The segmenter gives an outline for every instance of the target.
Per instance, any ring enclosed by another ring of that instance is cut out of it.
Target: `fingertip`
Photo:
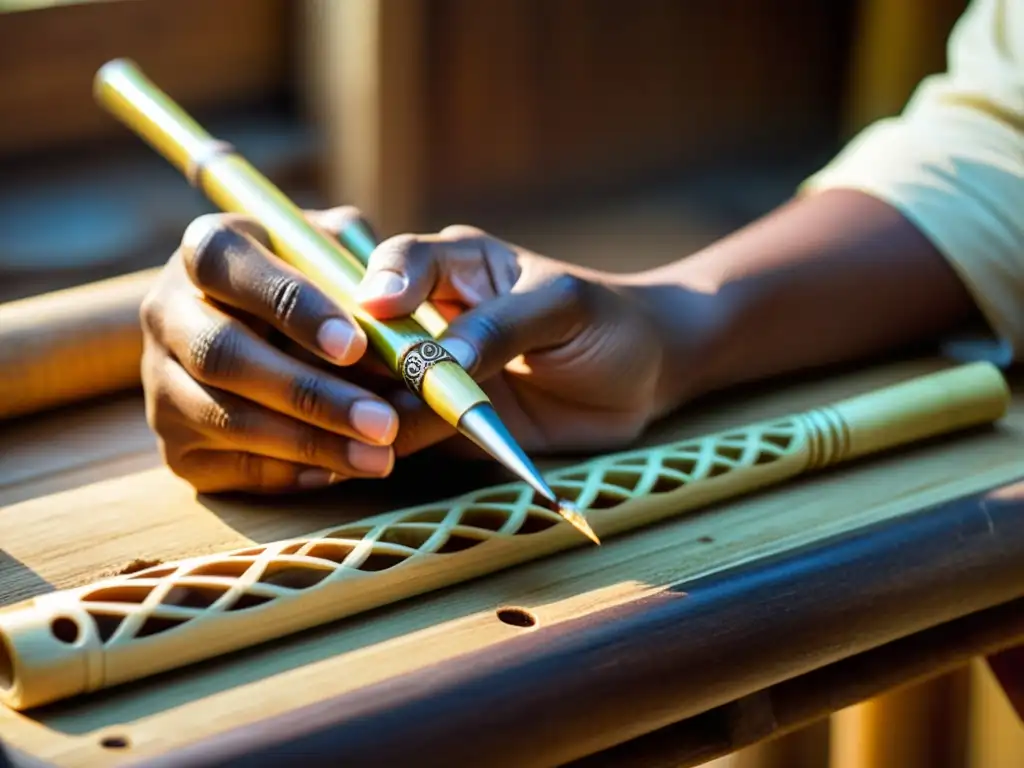
[[[360,302],[365,305],[369,303],[378,304],[385,302],[394,302],[400,298],[408,286],[408,279],[406,275],[392,270],[385,269],[368,273],[358,288]]]
[[[456,360],[467,372],[472,373],[480,357],[475,347],[470,343],[460,338],[451,337],[442,339],[440,343]]]
[[[341,475],[326,469],[318,468],[312,468],[301,471],[297,476],[296,481],[297,485],[303,489],[315,489],[327,487],[338,483],[346,479]]]
[[[378,446],[354,441],[349,444],[348,455],[349,462],[358,471],[372,476],[387,477],[393,470],[395,458],[394,451],[391,446]]]
[[[253,218],[239,214],[207,213],[194,218],[186,227],[180,241],[181,248],[187,252],[194,252],[216,233],[224,230],[231,229],[240,234],[249,236],[267,248],[270,244],[269,235],[264,227]]]
[[[338,365],[351,365],[358,361],[366,352],[368,343],[364,332],[358,325],[338,317],[332,317],[323,322],[317,331],[316,340],[321,351],[330,359]]]
[[[399,426],[399,418],[397,412],[386,403],[373,400],[360,400],[355,403],[350,410],[350,420],[353,427],[366,438],[384,446],[391,445],[396,438]]]
[[[180,247],[187,254],[197,251],[214,233],[223,228],[223,218],[220,214],[210,213],[196,217],[186,227],[180,240]]]

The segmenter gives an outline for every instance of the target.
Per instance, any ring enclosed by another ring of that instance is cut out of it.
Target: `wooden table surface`
[[[529,609],[544,630],[698,583],[718,573],[918,511],[923,507],[1024,477],[1024,382],[1011,376],[1015,401],[1001,424],[839,468],[608,541],[599,549],[586,548],[532,563],[317,630],[146,681],[23,714],[0,709],[0,739],[18,751],[66,766],[112,765],[165,754],[215,735],[439,665],[466,654],[503,646],[532,631],[496,620],[495,609],[510,605]],[[0,434],[0,606],[56,588],[80,585],[121,570],[137,560],[166,560],[284,538],[388,509],[436,499],[503,479],[487,465],[440,465],[435,455],[408,462],[390,481],[342,486],[319,494],[277,501],[195,497],[188,486],[162,468],[143,418],[140,396],[132,394],[6,424]],[[650,431],[643,442],[652,444],[706,433],[823,404],[949,365],[930,359],[893,363],[742,392],[693,405]],[[576,759],[642,733],[640,723],[612,733],[596,735],[577,747],[562,746],[558,760]],[[444,480],[427,495],[411,480],[425,472]]]

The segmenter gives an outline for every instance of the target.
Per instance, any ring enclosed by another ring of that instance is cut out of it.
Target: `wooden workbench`
[[[911,514],[931,505],[1024,477],[1024,393],[1012,376],[1015,397],[1010,413],[999,425],[841,468],[606,542],[605,546],[560,555],[189,669],[24,714],[0,710],[0,738],[14,751],[64,766],[112,765],[160,756],[229,732],[333,699],[358,703],[376,729],[386,722],[381,707],[401,711],[403,681],[426,685],[431,669],[446,677],[466,654],[527,659],[573,627],[601,626],[603,632],[674,595],[729,590],[730,579],[794,572],[788,554],[808,564],[828,550],[838,559],[850,533],[899,544],[888,522],[911,521],[904,534],[931,536],[928,553],[948,541],[949,557],[930,577],[910,551],[905,553],[906,574],[894,563],[883,579],[864,573],[869,600],[853,583],[833,594],[816,585],[776,598],[769,614],[752,605],[759,627],[743,626],[743,610],[718,629],[726,646],[730,631],[747,632],[751,659],[765,652],[755,643],[759,632],[778,641],[772,616],[785,617],[787,603],[831,615],[847,601],[850,620],[814,647],[814,638],[792,638],[793,654],[767,653],[765,668],[743,666],[746,678],[719,685],[705,675],[704,692],[666,710],[664,694],[656,713],[638,702],[617,708],[617,721],[603,708],[601,731],[566,739],[544,727],[544,714],[516,709],[538,705],[527,697],[508,703],[477,731],[535,723],[486,763],[547,765],[585,757],[868,650],[1023,595],[1024,579],[1000,553],[1020,531],[992,518],[988,538],[976,539],[978,505],[950,518],[951,531],[929,529]],[[7,423],[0,437],[0,604],[114,573],[139,560],[164,560],[283,538],[401,505],[423,502],[500,479],[491,468],[469,464],[443,465],[432,454],[408,461],[391,480],[341,486],[319,494],[276,501],[198,497],[161,466],[136,393]],[[646,443],[692,436],[818,405],[944,366],[941,360],[920,360],[783,383],[696,404],[649,432]],[[379,750],[405,750],[422,766],[428,734],[409,725],[393,733],[363,733],[348,762]],[[708,734],[695,753],[705,758],[773,733],[769,723]],[[954,599],[922,602],[915,590],[953,582],[960,566],[970,569]],[[1024,630],[990,618],[990,629],[975,632],[988,646],[955,651],[967,657]],[[452,748],[450,764],[472,765],[494,741],[465,737],[475,748]],[[511,606],[530,610],[538,623],[526,628],[496,619],[496,609]],[[426,498],[411,480],[425,471],[445,478]],[[699,644],[726,678],[729,661],[717,655],[714,643]],[[587,700],[558,705],[587,712]],[[657,664],[657,642],[645,650]],[[971,587],[980,573],[989,587]],[[445,734],[458,733],[458,722],[449,722]],[[589,679],[613,672],[597,667]],[[852,703],[837,696],[835,706]]]

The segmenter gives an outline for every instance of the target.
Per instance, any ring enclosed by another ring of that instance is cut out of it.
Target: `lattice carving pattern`
[[[243,549],[184,563],[157,566],[80,592],[78,603],[95,621],[99,638],[106,647],[170,631],[210,612],[251,611],[274,601],[339,581],[400,567],[411,560],[466,551],[496,537],[527,537],[565,522],[536,499],[530,488],[519,483],[478,491],[457,499],[419,507],[341,526],[302,538]],[[726,475],[738,469],[775,462],[799,448],[805,427],[794,418],[709,437],[614,455],[547,475],[556,493],[572,501],[582,510],[610,510],[634,498],[673,492],[686,485]]]

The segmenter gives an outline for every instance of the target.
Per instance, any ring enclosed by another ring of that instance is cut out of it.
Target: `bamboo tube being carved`
[[[151,269],[106,280],[0,304],[0,420],[52,408],[82,399],[138,386],[143,342],[138,308],[159,271]]]
[[[130,681],[259,643],[581,545],[584,541],[521,482],[472,492],[452,500],[384,514],[306,536],[158,566],[80,588],[47,594],[0,611],[0,701],[19,710]],[[952,431],[995,421],[1005,413],[1011,393],[997,368],[979,362],[926,376],[818,409],[704,437],[605,456],[547,475],[556,492],[574,501],[602,538],[792,478],[806,472]]]

